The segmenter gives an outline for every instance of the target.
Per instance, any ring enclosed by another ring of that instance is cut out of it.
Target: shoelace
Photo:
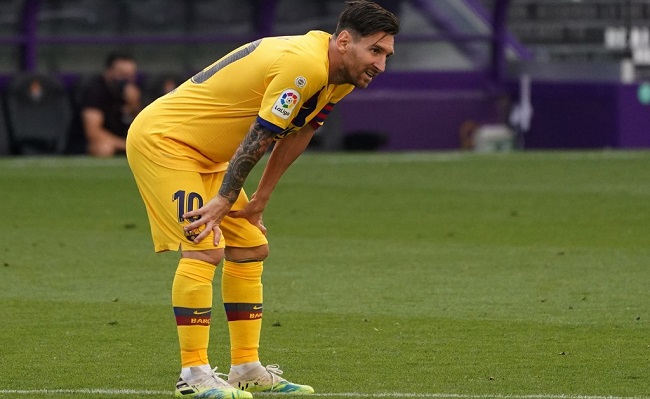
[[[213,374],[219,378],[224,380],[225,382],[228,378],[228,374],[222,373],[217,371],[218,369],[218,367],[214,367],[216,368],[212,369]]]
[[[215,387],[224,388],[230,388],[230,385],[220,376],[224,376],[225,374],[217,372],[218,367],[215,367],[212,371],[208,373],[204,373],[204,376],[200,377],[195,381],[194,381],[192,385],[203,387],[211,388]]]
[[[284,378],[281,377],[282,373],[283,375],[283,370],[280,369],[278,364],[272,364],[265,367],[267,371],[271,375],[272,383],[273,387],[278,382],[284,381]]]

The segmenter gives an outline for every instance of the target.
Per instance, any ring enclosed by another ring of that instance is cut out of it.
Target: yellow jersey
[[[142,110],[132,124],[127,138],[134,147],[157,164],[174,169],[206,173],[223,171],[254,121],[275,133],[281,138],[309,123],[316,128],[322,124],[334,105],[353,90],[353,85],[328,85],[329,70],[328,53],[330,34],[322,31],[312,31],[304,35],[264,38],[239,47],[192,77],[171,92],[159,98]]]

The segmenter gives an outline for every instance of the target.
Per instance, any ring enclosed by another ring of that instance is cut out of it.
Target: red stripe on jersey
[[[333,108],[335,104],[333,103],[327,103],[322,109],[309,123],[312,126],[316,128],[320,127],[320,124],[324,122]]]

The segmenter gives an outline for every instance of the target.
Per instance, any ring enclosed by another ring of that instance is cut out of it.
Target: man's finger
[[[182,216],[184,219],[188,219],[197,216],[199,216],[199,209],[195,210],[189,211],[183,214]]]
[[[187,233],[187,231],[191,231],[200,227],[207,223],[202,219],[198,219],[184,226],[184,229]]]
[[[213,242],[215,246],[218,246],[219,243],[221,238],[222,233],[218,225],[215,225],[213,229],[214,236],[214,240]]]
[[[199,243],[209,235],[209,233],[213,230],[210,228],[211,224],[209,222],[206,226],[206,228],[201,231],[199,235],[196,236],[194,240],[195,243]]]
[[[242,217],[241,215],[242,211],[240,210],[236,211],[229,211],[228,214],[229,217],[238,218]]]

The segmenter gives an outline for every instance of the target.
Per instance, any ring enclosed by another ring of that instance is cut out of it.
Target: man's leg
[[[176,390],[176,396],[184,397],[219,398],[226,397],[231,398],[250,399],[250,394],[233,388],[215,374],[210,365],[207,352],[208,348],[211,319],[213,291],[212,286],[216,266],[223,257],[223,249],[198,251],[184,251],[178,265],[172,286],[172,302],[175,314],[180,347],[182,368]]]
[[[221,260],[223,256],[223,250],[213,250],[192,252],[188,251],[183,252],[183,256],[179,261],[172,285],[172,301],[176,322],[181,354],[182,375],[188,377],[190,367],[202,366],[206,369],[210,369],[207,350],[209,342],[213,295],[213,282],[216,266]]]
[[[223,257],[225,243],[214,247],[211,236],[199,244],[194,244],[190,237],[186,236],[183,227],[187,222],[181,216],[191,206],[204,202],[207,197],[203,176],[197,173],[175,170],[162,167],[150,161],[134,148],[129,148],[128,159],[148,214],[154,246],[156,252],[183,249],[182,257],[178,264],[172,287],[172,302],[175,313],[181,353],[182,372],[176,385],[175,395],[181,397],[251,399],[251,394],[232,387],[222,379],[210,367],[207,351],[212,302],[212,282],[216,267]]]
[[[227,317],[231,346],[231,365],[238,366],[248,363],[259,363],[259,356],[258,351],[262,325],[263,303],[263,290],[262,281],[263,261],[268,254],[268,246],[264,245],[253,248],[227,248],[222,277],[222,297]]]
[[[268,255],[268,244],[256,247],[250,248],[226,248],[226,259],[224,263],[222,281],[222,296],[227,317],[231,344],[231,366],[228,381],[232,386],[251,392],[274,392],[300,394],[310,394],[314,392],[313,387],[292,383],[281,377],[282,372],[277,365],[263,367],[259,359],[258,351],[262,324],[263,302],[263,290],[262,281],[263,261]]]
[[[294,384],[280,377],[282,371],[275,365],[264,367],[260,363],[258,354],[262,321],[263,299],[262,280],[263,262],[269,254],[268,242],[264,234],[246,219],[226,216],[219,226],[226,244],[222,280],[222,296],[227,317],[231,344],[231,366],[228,382],[234,387],[253,392],[277,392],[303,394],[315,392],[310,386]],[[248,200],[243,189],[232,210],[245,209]],[[221,182],[216,182],[218,187]]]

